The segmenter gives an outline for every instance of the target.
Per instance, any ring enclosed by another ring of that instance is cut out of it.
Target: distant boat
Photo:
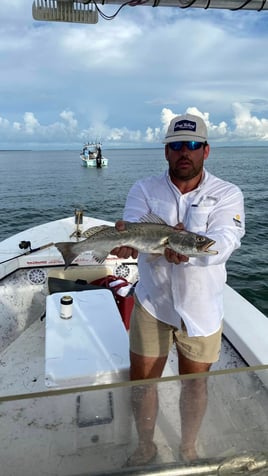
[[[101,143],[89,143],[85,144],[84,145],[82,151],[80,154],[80,157],[82,161],[82,166],[87,167],[93,167],[100,168],[108,166],[108,159],[102,155]]]

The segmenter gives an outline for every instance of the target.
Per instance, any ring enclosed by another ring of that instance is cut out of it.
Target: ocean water
[[[84,209],[84,214],[113,221],[121,218],[126,196],[130,187],[138,178],[148,175],[161,173],[167,167],[162,149],[133,149],[107,150],[102,151],[109,159],[109,167],[101,169],[87,169],[80,165],[79,151],[0,151],[0,241],[25,229],[45,222],[73,215],[75,209]],[[213,148],[206,163],[206,168],[217,176],[237,184],[244,192],[246,215],[246,235],[239,250],[235,251],[227,264],[228,282],[231,286],[268,316],[268,251],[267,242],[268,220],[268,198],[267,175],[268,147],[225,147],[223,148]]]

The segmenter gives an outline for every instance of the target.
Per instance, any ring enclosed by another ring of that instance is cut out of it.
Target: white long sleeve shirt
[[[168,225],[175,226],[178,222],[182,222],[187,230],[206,235],[215,240],[216,244],[212,248],[218,251],[218,255],[209,255],[205,257],[191,257],[188,262],[177,265],[170,263],[163,256],[153,260],[148,260],[148,255],[140,253],[138,258],[139,274],[140,279],[136,287],[136,292],[138,299],[148,312],[161,321],[179,328],[183,319],[189,336],[207,336],[219,330],[223,316],[223,288],[226,281],[226,271],[225,264],[232,252],[240,246],[240,241],[245,232],[244,200],[241,190],[235,185],[216,177],[204,170],[203,178],[198,187],[192,191],[184,194],[171,182],[168,172],[160,176],[153,176],[137,181],[130,190],[127,199],[123,217],[125,221],[138,222],[141,217],[149,213],[154,213],[163,219]]]

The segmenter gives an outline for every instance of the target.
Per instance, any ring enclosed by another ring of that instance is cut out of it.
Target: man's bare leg
[[[202,377],[194,379],[182,381],[180,401],[181,427],[181,435],[180,454],[185,461],[190,461],[198,458],[195,446],[197,435],[201,425],[207,406],[207,377]],[[212,364],[195,362],[188,359],[179,352],[179,372],[181,375],[186,374],[208,372]]]
[[[155,426],[158,410],[158,399],[157,384],[145,384],[144,386],[140,385],[132,388],[132,405],[139,441],[138,447],[132,456],[128,460],[127,465],[132,466],[145,464],[151,460],[155,455],[157,450],[153,440]],[[131,352],[130,355],[131,364],[130,377],[131,380],[137,380],[155,378],[160,378],[162,374],[167,358],[168,357],[145,357]]]

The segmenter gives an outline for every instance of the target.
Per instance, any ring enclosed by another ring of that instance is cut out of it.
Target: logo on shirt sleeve
[[[234,218],[233,216],[233,220],[236,226],[240,228],[242,227],[241,218],[239,214],[236,214]]]

